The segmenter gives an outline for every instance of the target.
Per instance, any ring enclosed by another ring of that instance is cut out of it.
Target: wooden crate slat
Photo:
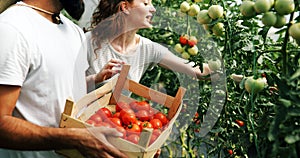
[[[125,65],[127,64],[123,65],[119,76],[117,82],[113,91],[112,97],[111,98],[109,102],[112,104],[116,104],[118,101],[121,95],[122,90],[125,82],[127,78],[130,67],[130,65]]]
[[[67,99],[65,105],[64,112],[63,113],[70,116],[73,116],[73,112],[75,107],[74,103],[71,99]]]
[[[140,84],[132,80],[127,80],[127,82],[125,82],[124,89],[131,91],[131,92],[147,99],[163,105],[168,108],[170,108],[171,107],[174,100],[174,97],[168,95],[158,91],[152,89],[146,86]]]
[[[140,138],[143,138],[139,140],[138,145],[143,146],[141,147],[147,148],[149,144],[152,134],[153,130],[152,128],[143,128],[141,135],[140,133]]]
[[[89,119],[87,118],[89,118],[97,111],[101,108],[107,105],[108,105],[110,97],[111,97],[112,93],[109,93],[105,95],[92,103],[85,109],[84,113],[83,113],[78,117],[79,119],[85,121]]]
[[[88,126],[87,124],[82,121],[77,119],[65,114],[62,114],[60,124],[60,128],[75,128],[73,127],[80,128],[84,128]]]
[[[128,103],[135,101],[136,101],[136,100],[127,96],[121,94],[121,97],[120,95],[119,101],[122,101]]]
[[[169,109],[168,114],[167,118],[168,116],[168,119],[172,119],[176,113],[180,104],[181,104],[182,99],[186,91],[186,89],[182,87],[179,87],[178,91],[177,92],[173,102],[172,101],[172,105]]]
[[[74,115],[77,115],[80,110],[87,106],[91,103],[98,99],[99,98],[112,91],[112,90],[116,84],[116,83],[118,79],[117,77],[115,78],[114,78],[109,82],[108,82],[102,86],[95,90],[89,93],[82,98],[76,103],[76,107],[75,110]]]

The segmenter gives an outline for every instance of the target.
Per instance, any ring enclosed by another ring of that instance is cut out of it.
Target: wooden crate
[[[106,83],[101,87],[89,93],[81,99],[76,103],[69,99],[67,99],[64,111],[61,117],[60,128],[80,128],[93,127],[85,122],[88,118],[101,108],[104,107],[108,107],[113,111],[116,103],[121,101],[129,103],[129,102],[136,101],[132,98],[128,97],[121,94],[121,91],[125,89],[131,92],[148,100],[155,102],[168,108],[168,114],[167,116],[170,121],[166,128],[165,127],[160,136],[149,146],[148,146],[150,138],[151,138],[152,130],[146,130],[141,133],[139,144],[135,144],[121,138],[109,137],[107,138],[110,143],[115,146],[124,153],[130,157],[149,158],[153,157],[158,149],[161,147],[168,137],[172,130],[172,127],[176,119],[179,114],[181,107],[182,99],[185,92],[185,88],[181,87],[179,88],[175,97],[170,96],[168,95],[152,89],[128,79],[127,80],[127,76],[130,66],[128,65],[123,65],[120,75],[111,79],[110,81]],[[74,150],[61,150],[57,152],[68,157],[77,158],[81,158],[83,157],[78,151]]]

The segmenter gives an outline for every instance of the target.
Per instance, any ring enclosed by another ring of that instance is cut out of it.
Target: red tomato
[[[149,112],[145,110],[139,110],[136,114],[136,116],[139,120],[144,121],[148,121],[149,119]]]
[[[130,135],[125,139],[135,144],[138,144],[140,138],[139,135],[135,134],[132,134]]]
[[[97,114],[99,114],[102,118],[104,121],[107,117],[108,118],[112,117],[112,115],[111,111],[107,108],[103,107],[104,108],[100,108],[97,112]]]
[[[182,45],[184,45],[188,44],[188,37],[186,36],[180,36],[179,41]]]
[[[134,111],[131,109],[122,109],[120,112],[120,116],[122,119],[123,115],[128,114],[134,114]]]
[[[231,149],[228,150],[229,155],[232,155],[233,154],[233,150]]]
[[[149,145],[150,145],[159,137],[156,135],[152,134],[151,138],[150,139]]]
[[[101,126],[109,128],[113,127],[110,125],[112,124],[110,124],[106,122],[102,122],[95,124],[96,127],[100,127]]]
[[[239,120],[234,121],[241,127],[244,126],[244,122],[240,120]]]
[[[149,120],[152,120],[154,118],[154,114],[158,111],[154,110],[156,109],[150,108],[149,113]]]
[[[188,45],[191,47],[195,46],[197,43],[196,41],[192,40],[188,40]]]
[[[144,128],[153,128],[152,124],[150,123],[151,122],[146,121],[142,122],[142,124],[140,126],[141,130]]]
[[[199,113],[197,111],[194,116],[195,119],[198,119],[199,115]]]
[[[169,121],[166,116],[166,115],[161,112],[157,112],[159,113],[154,114],[154,119],[159,119],[161,121],[162,125],[166,125]]]
[[[90,119],[85,122],[89,124],[93,126],[97,123],[93,120]]]
[[[123,136],[121,138],[125,139],[126,137],[126,131],[124,127],[120,126],[117,126],[115,127],[117,131],[123,134]]]
[[[113,117],[111,118],[106,119],[106,122],[110,123],[113,127],[118,126],[122,126],[122,123],[120,119],[118,118]]]
[[[129,105],[131,109],[135,109],[138,103],[138,101],[134,101],[130,103],[129,104]]]
[[[139,135],[141,131],[140,125],[139,127],[137,124],[130,124],[132,125],[128,125],[126,128],[126,130],[129,135],[132,134],[138,134]]]
[[[139,120],[136,120],[135,123],[136,124],[139,126],[141,126],[143,122]]]
[[[149,111],[150,109],[150,104],[146,101],[141,101],[137,102],[137,105],[135,106],[135,110],[137,111],[144,110]]]
[[[123,109],[129,109],[130,107],[127,103],[123,102],[118,102],[116,105],[116,112],[119,112]]]
[[[162,122],[158,119],[153,119],[151,120],[150,121],[150,122],[152,125],[154,129],[161,129],[162,127]]]
[[[114,113],[112,117],[119,118],[120,118],[120,112],[115,112],[117,113]]]
[[[100,115],[96,113],[92,115],[89,119],[89,120],[93,120],[95,123],[96,124],[103,121],[102,120],[102,119]]]
[[[154,129],[152,133],[153,134],[155,135],[160,136],[161,132],[162,133],[161,129]]]
[[[124,125],[128,125],[132,124],[136,122],[136,116],[134,114],[126,113],[125,114],[121,116],[121,119]]]

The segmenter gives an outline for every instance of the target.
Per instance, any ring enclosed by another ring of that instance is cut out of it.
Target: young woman
[[[101,0],[93,15],[92,28],[86,35],[88,43],[88,58],[90,67],[87,72],[87,75],[91,75],[99,72],[104,80],[119,72],[119,69],[115,69],[125,63],[131,65],[128,77],[134,81],[139,82],[142,76],[148,68],[156,64],[175,71],[187,74],[193,77],[202,78],[210,73],[208,66],[204,63],[204,72],[201,72],[198,67],[193,67],[185,60],[175,55],[165,47],[137,34],[137,31],[142,28],[148,28],[152,27],[151,20],[156,10],[152,4],[151,0]]]

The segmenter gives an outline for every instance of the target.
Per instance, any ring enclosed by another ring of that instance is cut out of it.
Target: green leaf
[[[298,70],[292,75],[290,79],[291,81],[295,79],[300,77],[300,69],[296,69]]]
[[[289,107],[293,104],[292,103],[291,101],[286,99],[280,98],[281,99],[277,99],[287,108]]]
[[[285,137],[285,141],[289,144],[293,144],[298,141],[300,140],[300,136],[298,135],[289,135]]]
[[[246,82],[247,77],[244,77],[241,81],[239,85],[240,88],[243,89],[244,89],[245,85],[245,80]]]

